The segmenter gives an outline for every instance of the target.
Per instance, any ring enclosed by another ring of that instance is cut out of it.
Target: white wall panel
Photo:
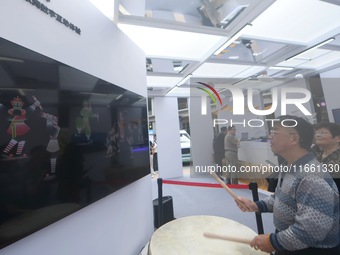
[[[181,157],[180,134],[179,123],[178,106],[178,102],[176,97],[155,97],[153,106],[155,115],[156,129],[158,149],[158,161],[159,173],[160,177],[165,179],[168,178],[178,177],[183,175],[183,170]]]
[[[108,19],[101,14],[90,2],[82,0],[61,0],[48,2],[41,0],[39,1],[73,23],[81,29],[81,35],[79,35],[40,10],[25,0],[13,0],[9,1],[1,0],[0,17],[0,36],[6,39],[42,54],[139,94],[146,96],[145,54],[136,46]],[[72,255],[76,254],[89,255],[97,254],[106,255],[130,255],[137,254],[153,233],[153,219],[151,185],[151,179],[149,175],[85,208],[5,248],[0,250],[0,254],[13,255],[34,255],[39,254],[60,255]]]
[[[330,122],[334,122],[334,117],[331,109],[335,109],[340,108],[339,98],[340,80],[340,68],[337,68],[320,74],[321,81],[323,90],[328,113],[329,119]]]

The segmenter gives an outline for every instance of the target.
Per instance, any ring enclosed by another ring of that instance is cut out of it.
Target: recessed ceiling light
[[[273,66],[269,67],[269,69],[280,70],[292,70],[295,68],[291,67],[279,66]]]
[[[233,59],[239,59],[239,56],[230,56],[227,58],[235,60]]]
[[[332,41],[336,39],[332,37],[333,38],[330,38],[316,45],[301,52],[290,57],[285,60],[288,61],[295,58],[301,58],[300,56],[307,53],[312,51]]]

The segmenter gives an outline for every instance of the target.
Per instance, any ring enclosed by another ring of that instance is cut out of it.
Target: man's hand
[[[265,235],[261,234],[261,235],[256,236],[252,241],[250,245],[252,247],[256,250],[260,250],[264,252],[271,253],[271,252],[276,251],[275,250],[272,245],[270,241],[270,239],[269,235]]]
[[[259,210],[255,202],[254,202],[247,198],[241,197],[240,196],[239,201],[235,201],[237,205],[241,210],[241,211],[246,212],[258,212]]]

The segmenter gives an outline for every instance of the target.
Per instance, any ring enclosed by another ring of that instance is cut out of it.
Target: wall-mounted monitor
[[[108,195],[150,173],[147,115],[146,98],[118,86],[0,38],[0,248],[6,246]]]

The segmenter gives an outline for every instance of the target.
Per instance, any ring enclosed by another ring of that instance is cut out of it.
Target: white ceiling
[[[258,38],[295,44],[300,44],[310,46],[335,35],[334,33],[339,33],[340,18],[339,16],[340,6],[336,6],[328,3],[317,0],[278,0],[265,11],[254,20],[252,29],[246,34],[244,36],[252,38]]]
[[[117,22],[120,29],[128,35],[145,52],[147,59],[147,76],[148,96],[174,96],[185,97],[189,95],[190,87],[195,85],[199,82],[205,82],[219,90],[223,89],[223,84],[237,84],[243,87],[256,87],[261,90],[266,89],[271,86],[276,86],[283,80],[294,78],[297,74],[301,74],[305,77],[340,66],[340,0],[334,0],[170,0],[147,0],[139,2],[128,0],[106,0],[112,2],[110,6],[120,7],[121,12],[116,8],[113,20]],[[247,24],[252,25],[216,57],[213,53]],[[336,39],[335,40],[309,52],[295,57],[287,61],[287,59],[332,37]],[[291,70],[280,70],[268,69],[273,66],[291,67]],[[177,85],[191,73],[191,77],[185,84]],[[267,78],[272,82],[265,81],[256,77]]]
[[[222,42],[226,39],[222,36],[183,31],[159,28],[143,26],[138,26],[127,24],[117,24],[137,45],[143,49],[147,57],[151,58],[174,59],[183,60],[200,61],[206,59],[206,52],[210,51],[217,44]]]

